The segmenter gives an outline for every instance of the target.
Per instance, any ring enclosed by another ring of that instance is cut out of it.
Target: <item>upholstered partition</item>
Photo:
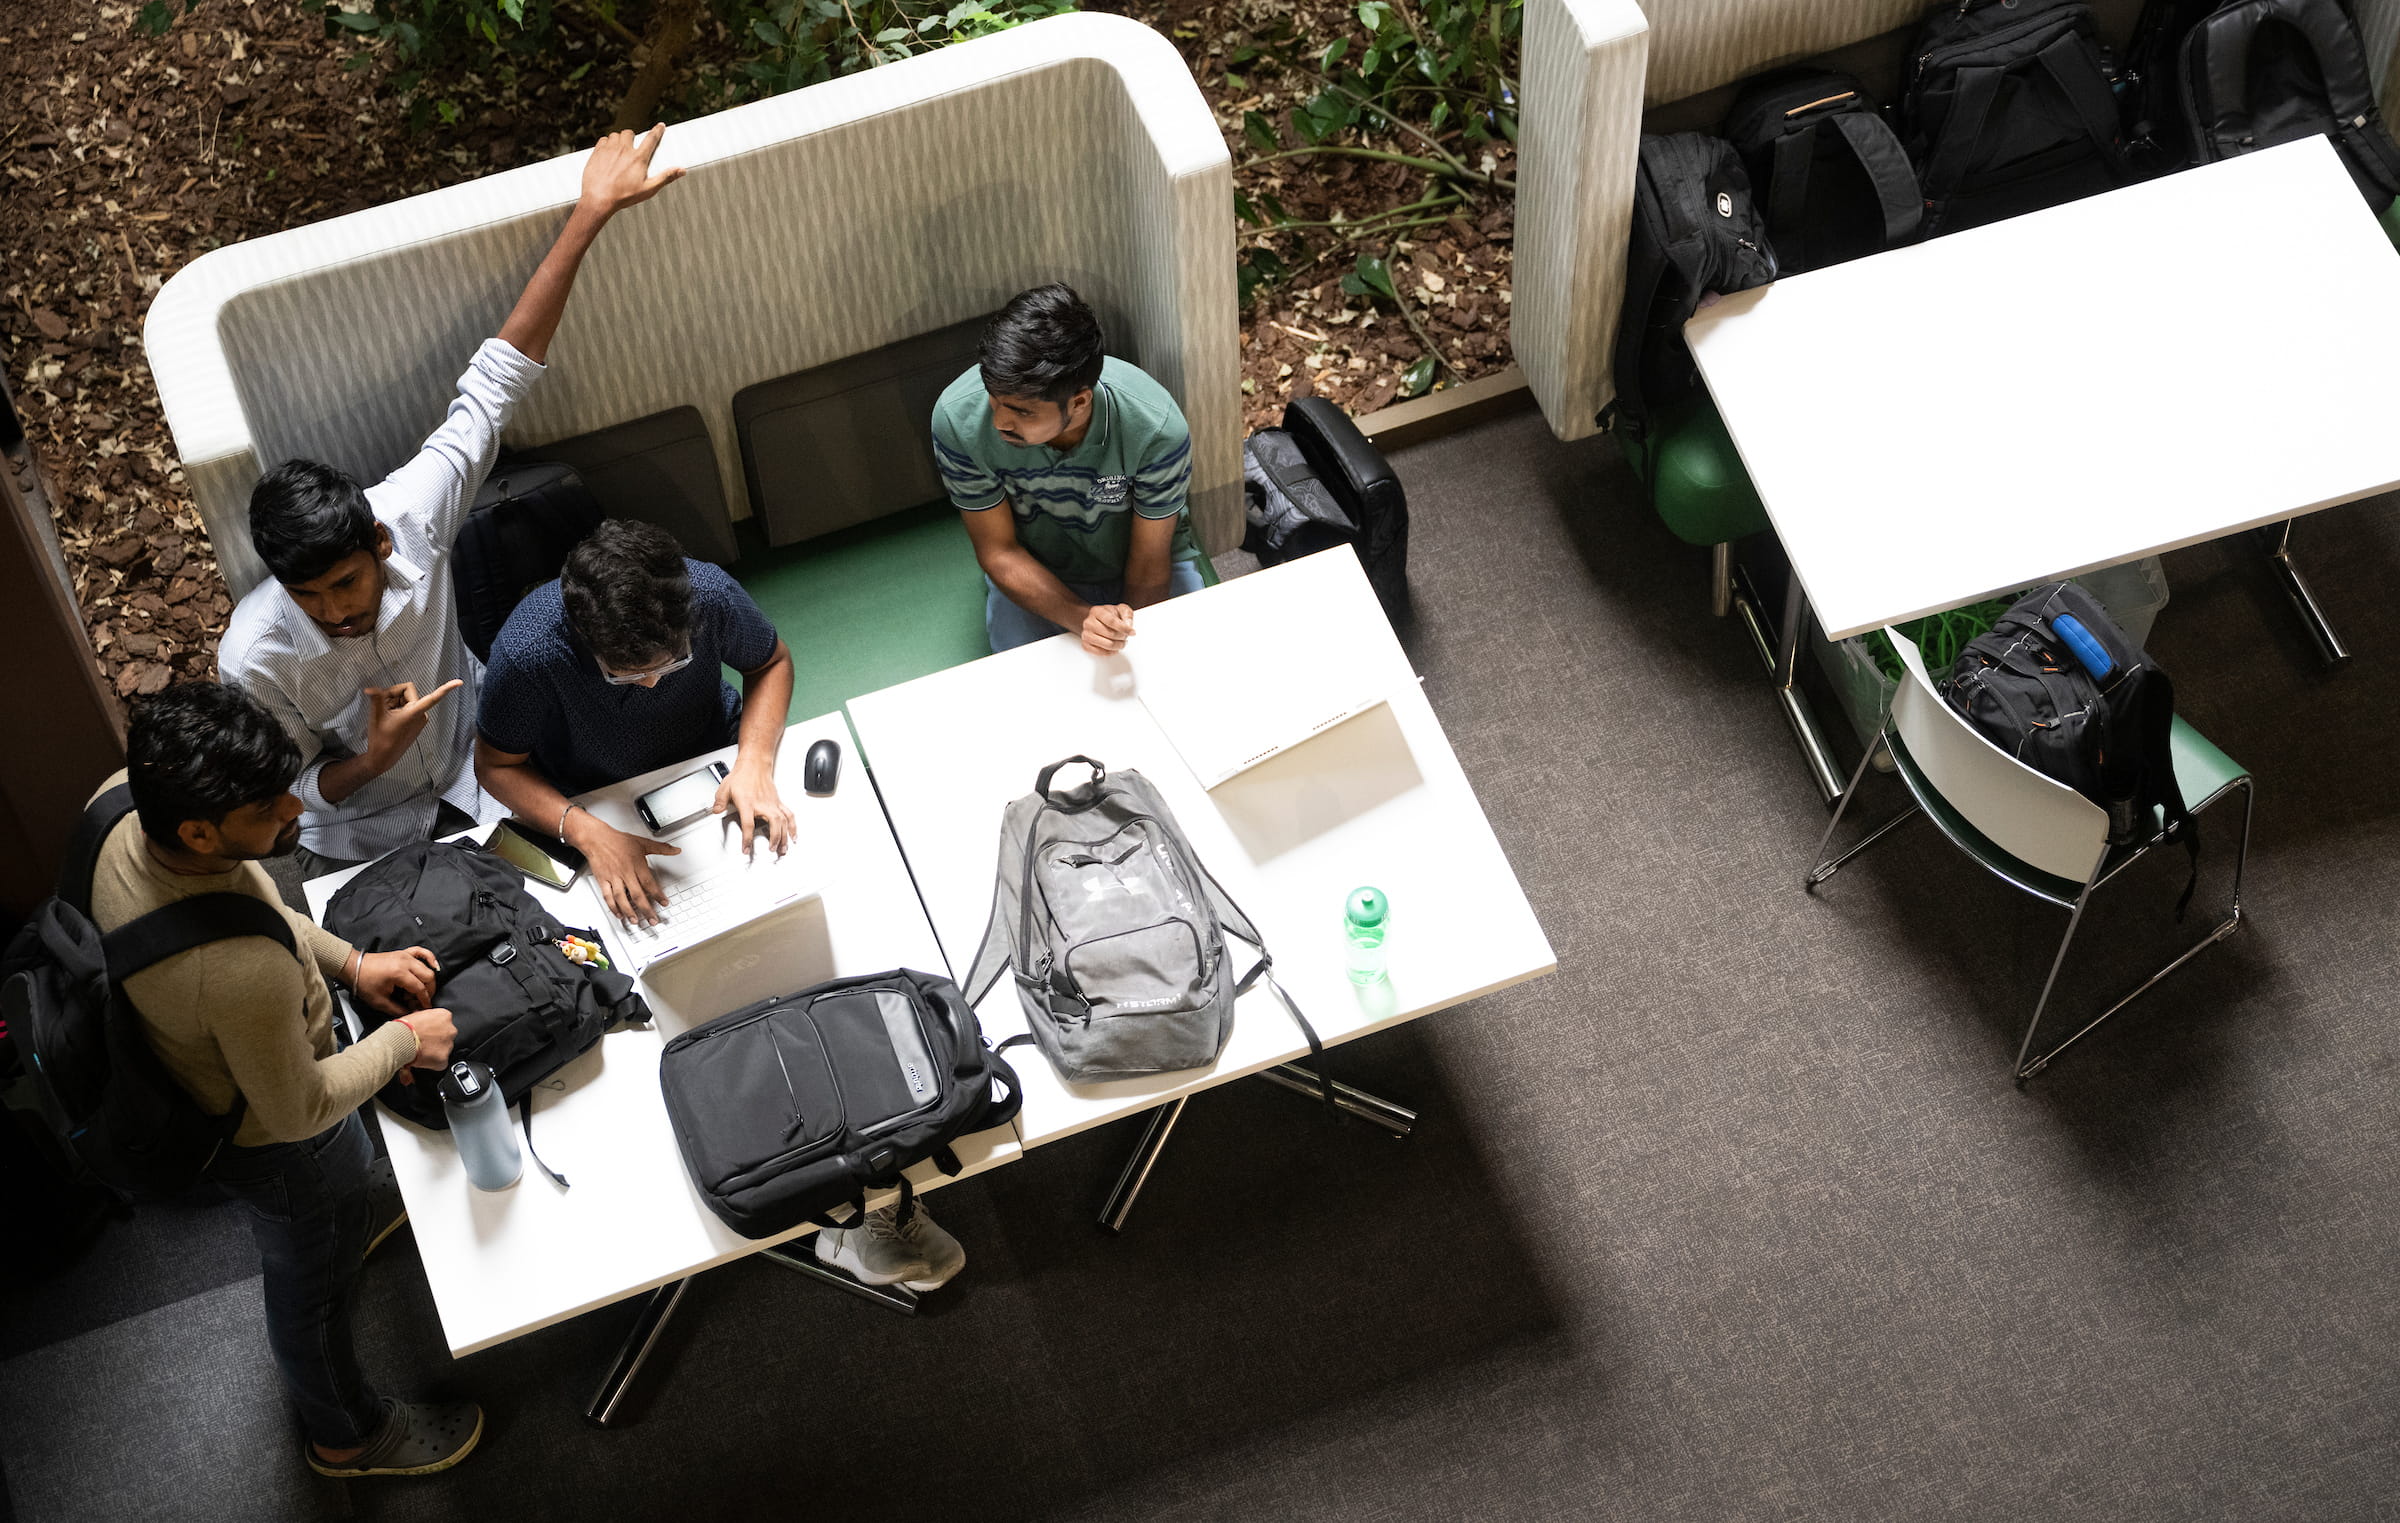
[[[728,503],[746,517],[745,481],[730,408],[737,390],[986,314],[1023,286],[1063,278],[1125,325],[1111,343],[1158,377],[1181,402],[1193,430],[1193,512],[1204,545],[1223,551],[1241,536],[1238,339],[1229,160],[1216,124],[1174,48],[1150,29],[1116,16],[1073,14],[670,128],[662,161],[689,167],[685,181],[616,220],[589,256],[542,382],[511,424],[509,442],[530,447],[689,404],[707,419]],[[574,200],[584,155],[579,154],[208,253],[169,280],[150,312],[145,338],[165,413],[226,577],[238,596],[262,574],[244,533],[247,494],[264,467],[294,454],[322,458],[369,479],[397,465],[435,423],[475,343],[495,331]]]

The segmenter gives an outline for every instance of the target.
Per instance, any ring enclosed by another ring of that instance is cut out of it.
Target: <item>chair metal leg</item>
[[[1819,844],[1816,865],[1804,879],[1804,890],[1811,893],[1852,858],[1863,852],[1918,812],[1920,807],[1913,802],[1836,858],[1827,859],[1826,852],[1850,803],[1857,793],[1869,768],[1885,747],[1885,737],[1880,731],[1870,743],[1840,797]]]
[[[1732,543],[1728,541],[1718,543],[1711,547],[1711,612],[1713,617],[1726,618],[1733,607],[1732,562]]]
[[[1112,1233],[1120,1232],[1190,1097],[1185,1096],[1153,1109],[1143,1135],[1108,1196],[1099,1219],[1101,1227]]]
[[[690,1283],[689,1277],[651,1290],[585,1414],[586,1423],[599,1428],[613,1426],[632,1383],[657,1344],[664,1329]]]
[[[2030,1070],[2026,1067],[2026,1056],[2070,947],[2081,916],[2090,899],[2091,885],[2088,881],[2071,909],[2067,926],[2021,1043],[2015,1064],[2016,1081],[2020,1087],[2040,1067]],[[2045,1065],[2049,1059],[2046,1054],[2041,1061]]]
[[[2333,667],[2346,664],[2352,654],[2334,629],[2290,555],[2291,520],[2282,524],[2257,530],[2271,567],[2277,576],[2325,662]]]
[[[1335,1080],[1331,1086],[1335,1105],[1338,1109],[1384,1128],[1396,1138],[1405,1138],[1412,1133],[1418,1115],[1412,1109],[1367,1093]],[[1319,1078],[1315,1072],[1295,1064],[1285,1064],[1259,1072],[1261,1079],[1314,1100],[1322,1097]]]
[[[2243,790],[2245,805],[2241,840],[2237,855],[2229,914],[2209,932],[2075,1032],[2027,1064],[2025,1046],[2020,1049],[2016,1082],[2020,1088],[2031,1078],[2042,1072],[2055,1058],[2211,945],[2228,938],[2239,928],[2242,918],[2240,887],[2248,851],[2255,800],[2254,783],[2245,776],[2228,787],[2237,786]],[[2029,1047],[2034,1028],[2029,1026],[2025,1045]],[[2041,1011],[2037,1004],[2034,1024],[2038,1024]],[[2060,960],[2064,959],[2065,945],[2062,941]],[[2080,900],[2075,911],[2079,917],[2082,908]],[[2068,936],[2073,934],[2074,924],[2071,919]],[[2052,974],[2054,980],[2058,967],[2054,962]],[[2044,999],[2050,990],[2045,984]]]
[[[816,1260],[812,1252],[797,1254],[778,1248],[760,1249],[760,1256],[805,1276],[881,1305],[902,1315],[914,1315],[920,1298],[903,1284],[871,1285]]]

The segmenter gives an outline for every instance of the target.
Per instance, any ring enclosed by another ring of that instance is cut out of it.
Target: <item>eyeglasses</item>
[[[689,666],[694,656],[688,652],[659,666],[639,671],[621,673],[612,671],[603,663],[596,663],[605,682],[612,685],[633,685],[669,676]]]

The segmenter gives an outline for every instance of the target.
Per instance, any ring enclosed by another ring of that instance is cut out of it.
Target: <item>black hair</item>
[[[184,850],[178,827],[193,819],[216,825],[234,810],[267,801],[289,790],[304,765],[296,742],[258,701],[235,687],[211,681],[191,681],[171,686],[133,708],[127,732],[128,780],[142,830],[159,845]]]
[[[286,460],[258,482],[251,495],[249,525],[252,545],[277,581],[288,584],[304,583],[324,575],[344,558],[359,551],[374,552],[378,546],[377,525],[360,483],[339,469],[313,460]]]
[[[1102,333],[1096,315],[1068,285],[1053,283],[1026,290],[1013,297],[987,325],[980,343],[979,366],[985,391],[997,396],[1039,399],[1063,406],[1079,391],[1096,386],[1105,360]]]
[[[569,553],[559,581],[569,625],[594,656],[614,670],[631,670],[683,652],[689,640],[691,589],[683,550],[672,534],[654,524],[608,518]]]

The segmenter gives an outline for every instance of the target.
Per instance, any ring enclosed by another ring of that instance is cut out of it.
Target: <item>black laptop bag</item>
[[[526,891],[518,869],[485,850],[443,842],[419,842],[401,848],[363,869],[328,902],[323,919],[326,929],[371,953],[424,945],[439,959],[435,1004],[451,1012],[458,1030],[452,1056],[489,1066],[507,1104],[525,1101],[533,1087],[589,1048],[616,1023],[648,1021],[648,1007],[625,974],[576,962],[556,943],[569,933],[598,943],[597,931],[565,927]],[[379,1096],[397,1114],[426,1127],[447,1128],[447,1116],[431,1081],[403,1085],[394,1079]],[[390,1019],[361,1002],[355,1008],[372,1028]]]
[[[1915,172],[1900,141],[1854,78],[1829,70],[1805,69],[1775,73],[1746,85],[1728,114],[1723,134],[1741,156],[1754,192],[1760,199],[1780,271],[1787,275],[1849,260],[1912,241],[1924,210]]]
[[[764,1000],[685,1032],[666,1045],[659,1070],[664,1099],[690,1178],[708,1208],[735,1231],[758,1240],[807,1224],[851,1226],[870,1191],[898,1186],[905,1210],[914,1208],[904,1170],[929,1157],[945,1175],[960,1171],[952,1142],[1010,1121],[1021,1102],[1015,1072],[983,1039],[975,1014],[949,978],[905,969],[837,980]]]
[[[514,608],[531,589],[558,576],[570,551],[601,524],[604,514],[598,501],[572,467],[554,462],[514,462],[504,459],[487,477],[454,540],[451,562],[457,621],[463,641],[479,660],[488,661],[492,643]]]
[[[1922,28],[1905,76],[1901,105],[1904,135],[1927,202],[1924,237],[1975,226],[2115,188],[2133,178],[2123,147],[2120,113],[2092,9],[2080,0],[1964,0],[1934,12]]]
[[[1276,565],[1341,544],[1352,544],[1388,618],[1398,624],[1411,610],[1406,574],[1408,515],[1405,491],[1390,463],[1340,407],[1313,395],[1288,402],[1279,428],[1262,429],[1245,441],[1244,468],[1247,527],[1243,547],[1266,565]]]
[[[1639,144],[1632,231],[1627,261],[1625,294],[1613,356],[1614,399],[1596,420],[1637,445],[1648,436],[1652,424],[1701,389],[1699,377],[1682,329],[1709,293],[1730,293],[1769,283],[1778,275],[1778,262],[1746,170],[1731,143],[1702,133],[1642,136]]]
[[[2320,134],[2329,136],[2366,200],[2380,214],[2400,192],[2400,153],[2380,115],[2358,28],[2339,0],[2242,0],[2204,18],[2185,37],[2181,56],[2184,123],[2196,162],[2215,161]]]

